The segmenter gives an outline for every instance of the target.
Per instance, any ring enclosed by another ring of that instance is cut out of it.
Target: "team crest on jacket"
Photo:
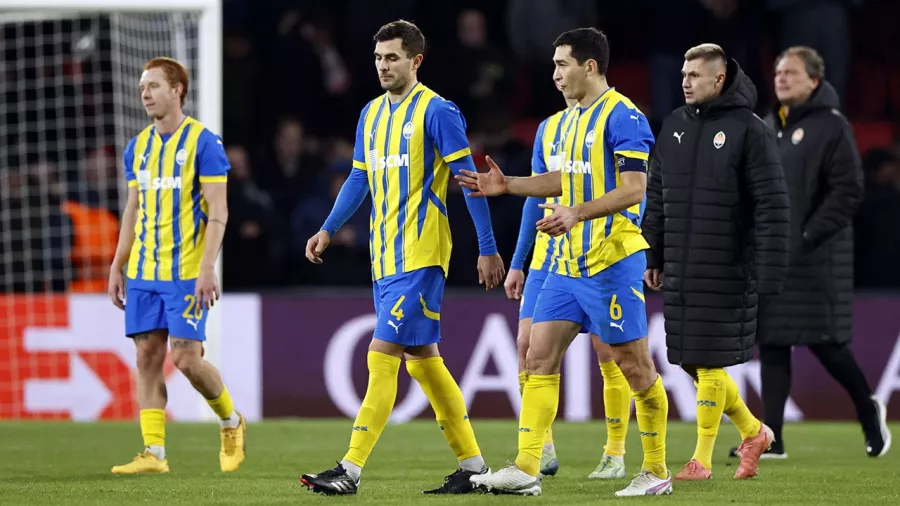
[[[715,136],[713,140],[714,148],[719,149],[725,144],[726,140],[726,136],[724,132],[723,131],[719,131]]]
[[[408,140],[413,136],[414,130],[414,125],[412,121],[408,121],[404,126],[402,132],[403,137]]]
[[[595,140],[595,132],[594,130],[590,130],[586,135],[585,140],[585,145],[589,148],[594,144]]]
[[[803,140],[804,136],[804,131],[802,128],[798,128],[792,133],[791,138],[791,140],[792,144],[796,145],[798,144]]]
[[[179,166],[184,165],[184,164],[187,160],[188,156],[188,154],[186,150],[182,148],[176,153],[175,161]]]

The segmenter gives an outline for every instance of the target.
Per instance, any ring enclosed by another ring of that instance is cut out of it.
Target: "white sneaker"
[[[589,474],[588,479],[618,479],[625,478],[626,475],[623,456],[610,456],[604,454],[601,460],[601,462],[593,472]]]
[[[540,496],[542,492],[542,483],[540,478],[531,476],[520,469],[514,464],[511,463],[494,473],[490,473],[471,476],[470,479],[471,483],[477,487],[482,487],[488,491],[498,494],[509,494],[531,496]]]
[[[670,494],[673,492],[672,481],[672,474],[669,470],[667,478],[664,480],[657,477],[649,471],[645,470],[637,474],[629,486],[622,490],[618,491],[615,495],[619,497],[652,496]]]

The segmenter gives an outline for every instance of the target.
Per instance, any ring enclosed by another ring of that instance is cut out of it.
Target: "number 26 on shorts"
[[[203,312],[203,308],[201,304],[198,304],[194,295],[185,295],[183,299],[187,302],[187,306],[185,310],[182,315],[183,318],[188,319],[194,319],[198,320],[202,319]]]

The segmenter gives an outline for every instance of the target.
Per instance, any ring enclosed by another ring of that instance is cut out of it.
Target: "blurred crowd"
[[[774,57],[785,47],[800,44],[815,47],[827,61],[826,78],[840,94],[844,111],[853,123],[866,175],[866,199],[856,218],[856,280],[859,288],[900,288],[900,274],[887,267],[900,263],[900,236],[894,223],[900,212],[900,125],[890,121],[900,117],[900,37],[893,23],[900,18],[900,2],[885,0],[564,0],[445,0],[437,3],[423,0],[270,0],[266,2],[224,0],[223,135],[232,167],[229,183],[230,219],[224,247],[224,282],[230,290],[273,289],[306,285],[369,285],[368,201],[333,239],[322,266],[309,265],[302,253],[307,239],[321,227],[351,166],[352,143],[359,112],[366,102],[381,93],[373,63],[371,35],[384,23],[400,18],[416,21],[429,41],[419,80],[458,105],[466,118],[476,164],[488,153],[511,175],[528,175],[534,133],[540,120],[565,106],[552,83],[552,42],[560,32],[579,26],[595,26],[607,32],[611,43],[610,83],[635,101],[657,129],[664,116],[682,104],[680,70],[685,49],[702,42],[719,42],[758,85],[760,117],[771,108]],[[51,179],[89,181],[75,197],[38,190],[39,203],[16,198],[17,187],[42,184],[38,171],[4,168],[0,236],[28,225],[16,209],[59,201],[59,227],[74,226],[75,211],[64,209],[66,201],[93,209],[100,200],[109,216],[117,217],[116,185],[108,183],[115,166],[108,143],[99,142]],[[448,206],[454,243],[448,286],[477,286],[475,233],[457,185],[451,184]],[[490,201],[498,249],[508,263],[515,246],[523,200],[510,196]],[[78,232],[35,234],[44,237],[70,237],[68,254],[42,254],[43,248],[60,247],[32,238],[34,254],[36,269],[75,273],[62,284],[77,282],[84,267],[59,270],[60,263],[77,258]],[[7,260],[19,246],[3,240],[0,254]],[[0,279],[4,290],[36,289]],[[6,52],[5,69],[13,68],[16,55]],[[0,163],[14,159],[0,156]]]

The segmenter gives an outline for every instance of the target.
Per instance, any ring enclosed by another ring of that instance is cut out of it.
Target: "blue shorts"
[[[167,330],[171,337],[204,341],[207,312],[194,298],[196,279],[177,281],[151,281],[126,279],[125,330],[128,337],[155,330]]]
[[[544,283],[537,301],[533,322],[570,321],[580,324],[594,334],[598,335],[604,343],[612,345],[626,343],[647,336],[647,319],[643,288],[643,276],[646,266],[646,258],[644,252],[636,252],[590,278],[576,278],[551,273]]]
[[[536,270],[529,270],[526,279],[520,301],[519,316],[519,320],[533,317],[538,295],[548,275],[548,271]]]
[[[398,274],[375,281],[373,288],[374,301],[377,320],[374,337],[381,340],[404,346],[420,346],[438,343],[440,339],[440,313],[445,283],[444,273],[442,267],[432,266],[405,273]]]

